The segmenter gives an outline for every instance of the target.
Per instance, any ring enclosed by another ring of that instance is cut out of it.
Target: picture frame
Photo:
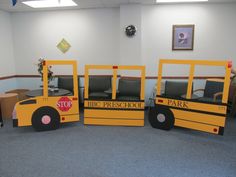
[[[173,25],[172,43],[172,50],[193,50],[194,46],[194,35],[195,25],[193,24],[189,24],[187,25]]]

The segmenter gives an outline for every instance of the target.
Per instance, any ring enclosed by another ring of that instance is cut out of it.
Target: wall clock
[[[135,34],[137,30],[135,26],[134,25],[130,25],[125,28],[125,32],[128,37],[133,37]]]

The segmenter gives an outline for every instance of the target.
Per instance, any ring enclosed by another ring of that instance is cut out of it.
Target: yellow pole
[[[117,69],[113,69],[113,73],[112,86],[112,99],[115,100],[116,98],[116,90],[117,76]]]
[[[158,74],[157,87],[156,95],[160,95],[161,93],[161,86],[162,74],[162,70],[163,64],[161,59],[159,62]]]
[[[192,86],[194,75],[194,68],[195,70],[194,66],[196,65],[192,64],[190,66],[190,71],[189,75],[188,86],[186,98],[189,99],[191,99],[192,90]]]
[[[88,99],[88,90],[89,84],[88,81],[89,83],[89,78],[88,73],[89,73],[87,64],[85,67],[85,71],[84,86],[84,98],[87,99]]]
[[[143,100],[145,99],[145,67],[144,65],[141,71],[141,88],[140,99]]]
[[[48,68],[47,61],[44,61],[43,66],[43,95],[44,97],[48,97]]]
[[[77,62],[75,62],[77,61],[73,62],[73,78],[74,92],[74,96],[79,99],[78,97],[79,93],[78,86],[78,82],[77,67]]]
[[[226,68],[226,72],[224,82],[223,94],[222,101],[223,103],[227,103],[228,101],[228,96],[229,92],[228,92],[229,90],[230,82],[231,68],[228,67],[228,62],[225,67]]]

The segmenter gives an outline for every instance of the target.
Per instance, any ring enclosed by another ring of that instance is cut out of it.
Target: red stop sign
[[[72,106],[72,101],[67,97],[62,97],[58,100],[57,105],[58,109],[59,109],[64,112],[67,112]]]

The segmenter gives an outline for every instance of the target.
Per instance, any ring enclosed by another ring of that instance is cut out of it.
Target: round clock
[[[136,27],[134,25],[130,25],[125,28],[125,32],[128,37],[131,37],[135,35],[136,31]]]

